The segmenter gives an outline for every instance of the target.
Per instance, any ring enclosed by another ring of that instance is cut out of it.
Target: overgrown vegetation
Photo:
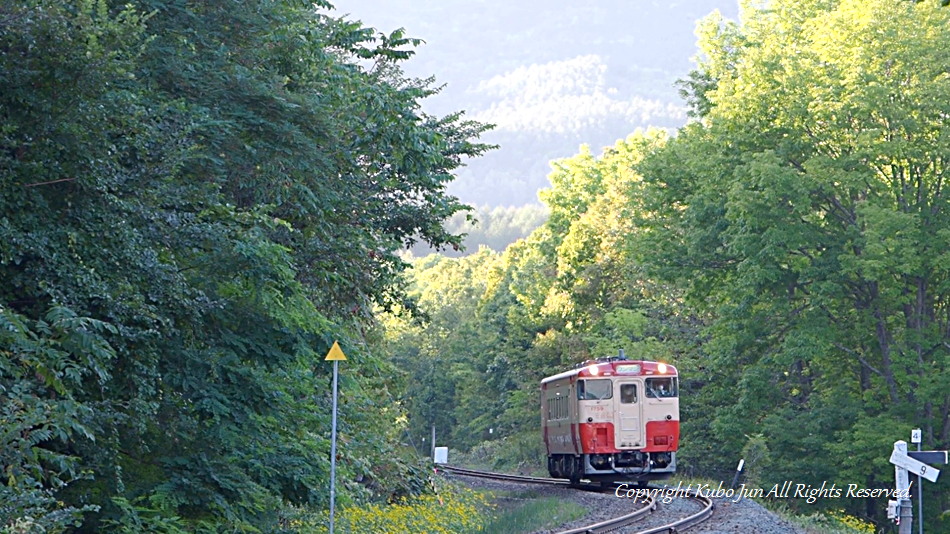
[[[281,532],[320,527],[328,496],[329,367],[321,360],[334,339],[343,344],[338,503],[357,517],[362,503],[401,503],[366,516],[365,521],[435,509],[426,466],[417,461],[434,424],[439,441],[508,470],[541,466],[536,390],[539,379],[585,358],[617,353],[675,363],[682,373],[683,433],[680,467],[685,473],[726,478],[740,455],[748,455],[756,484],[795,483],[888,487],[894,472],[887,462],[892,442],[920,426],[927,447],[950,447],[950,208],[947,191],[950,12],[935,1],[779,0],[745,7],[742,26],[710,17],[701,27],[700,70],[684,85],[696,120],[671,137],[660,131],[638,132],[597,156],[588,150],[556,163],[541,198],[549,213],[540,228],[498,253],[484,247],[466,258],[425,257],[403,279],[399,252],[417,242],[455,249],[462,241],[444,222],[467,209],[444,190],[463,160],[490,148],[476,141],[486,128],[457,114],[437,118],[421,112],[419,102],[436,91],[432,81],[405,79],[399,66],[418,42],[399,31],[384,36],[333,14],[325,2],[30,0],[0,4],[0,463],[0,527],[7,531],[84,532]],[[883,523],[884,502],[846,498],[821,500],[816,508]],[[949,495],[943,482],[925,486],[925,515],[933,528],[943,527]],[[464,502],[453,517],[463,522],[471,509]]]
[[[807,515],[787,515],[787,519],[801,528],[808,534],[872,534],[877,531],[874,524],[846,514],[841,511],[832,511],[823,513],[815,513]]]
[[[517,534],[555,528],[585,516],[589,512],[585,508],[571,501],[552,497],[543,497],[534,492],[519,492],[509,495],[501,495],[497,492],[493,492],[493,496],[504,501],[504,509],[495,514],[495,518],[488,522],[484,530],[494,534]]]
[[[381,534],[400,534],[409,532],[431,534],[463,534],[479,532],[496,532],[486,528],[494,509],[490,496],[463,486],[434,478],[432,492],[419,496],[398,498],[395,502],[346,507],[336,513],[334,520],[334,532],[359,534],[369,532]],[[316,514],[303,512],[287,519],[287,524],[292,531],[304,534],[321,534],[329,531],[329,513]]]
[[[38,532],[277,532],[285,506],[325,508],[328,494],[329,369],[321,360],[337,338],[349,357],[342,378],[340,504],[401,498],[426,488],[425,473],[400,443],[402,409],[391,398],[400,375],[374,346],[372,308],[401,300],[395,276],[404,267],[396,252],[418,240],[436,247],[457,247],[461,238],[444,230],[443,221],[466,208],[444,190],[462,160],[488,148],[475,141],[485,127],[455,116],[433,117],[420,112],[419,101],[437,91],[430,81],[404,79],[399,66],[418,42],[398,31],[386,36],[331,14],[330,4],[292,1],[29,1],[0,3],[0,429],[0,530]]]
[[[739,458],[748,455],[756,484],[766,488],[781,482],[884,488],[893,486],[893,468],[887,461],[894,441],[907,438],[910,428],[922,427],[926,448],[950,447],[950,217],[946,179],[950,58],[944,45],[950,36],[950,12],[937,1],[779,1],[744,6],[741,26],[713,16],[700,25],[700,69],[683,86],[696,119],[671,137],[657,131],[639,132],[596,156],[587,151],[556,163],[541,197],[551,214],[539,229],[499,254],[486,250],[465,258],[427,257],[415,263],[409,286],[429,322],[389,319],[390,343],[398,365],[419,379],[404,395],[415,441],[435,425],[443,443],[507,467],[523,464],[529,435],[539,444],[536,392],[539,379],[590,357],[612,355],[622,347],[628,356],[674,362],[682,373],[682,443],[678,467],[686,474],[729,480]],[[837,510],[883,526],[886,501],[842,496],[811,505],[790,501],[793,511]],[[945,482],[925,486],[926,521],[939,530],[947,520],[939,513],[950,506]],[[533,466],[544,466],[538,448],[531,449]]]

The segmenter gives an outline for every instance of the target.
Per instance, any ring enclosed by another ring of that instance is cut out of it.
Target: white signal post
[[[333,361],[332,402],[331,458],[330,502],[329,533],[333,534],[334,530],[335,490],[336,440],[337,442],[337,409],[338,387],[338,365],[340,361],[346,361],[346,357],[336,340],[335,340],[324,361]]]
[[[932,482],[936,482],[940,474],[939,470],[919,460],[938,463],[948,463],[948,451],[920,451],[908,453],[906,441],[901,440],[894,443],[892,454],[889,460],[895,467],[896,489],[900,494],[897,501],[890,501],[888,507],[888,518],[897,519],[899,527],[899,534],[911,534],[913,514],[909,496],[910,485],[909,478],[909,471]],[[912,434],[912,440],[916,441],[920,439],[919,430],[915,429]],[[919,532],[923,534],[922,513],[921,510]],[[918,495],[923,495],[921,490]],[[907,498],[900,496],[905,494]]]
[[[895,465],[895,477],[896,481],[895,488],[900,495],[908,495],[910,487],[908,472],[908,464],[902,460],[913,460],[906,456],[907,448],[906,442],[902,441],[895,442],[892,454],[890,458],[890,462]],[[899,526],[899,534],[911,534],[912,516],[912,510],[909,498],[898,496],[896,504],[895,517]],[[900,463],[895,462],[895,459]]]

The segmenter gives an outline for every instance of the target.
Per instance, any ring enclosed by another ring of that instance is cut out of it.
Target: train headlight
[[[667,365],[663,363],[659,363],[657,367],[659,373],[664,375],[667,371]]]
[[[589,367],[589,372],[593,375],[595,376],[599,374],[599,368],[597,365],[593,365]]]

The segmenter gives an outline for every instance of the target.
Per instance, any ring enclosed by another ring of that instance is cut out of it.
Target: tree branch
[[[28,184],[23,185],[23,187],[33,187],[58,183],[63,182],[74,181],[74,178],[66,178],[62,179],[44,182],[40,182]]]
[[[882,372],[871,365],[857,352],[844,346],[837,342],[833,344],[838,348],[856,357],[861,364],[871,371],[880,376],[884,377],[884,374]]]

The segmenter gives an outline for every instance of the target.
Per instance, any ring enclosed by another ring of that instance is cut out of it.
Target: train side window
[[[637,402],[637,389],[635,384],[620,384],[620,390],[621,404],[633,404]]]
[[[672,377],[655,377],[646,379],[646,393],[648,397],[655,398],[670,398],[678,396],[678,387],[676,378]]]
[[[590,379],[586,380],[579,380],[577,388],[579,400],[602,400],[612,398],[612,381],[609,379]]]
[[[547,398],[547,420],[552,421],[567,419],[569,416],[569,407],[567,403],[568,399],[564,396],[559,396],[555,397]]]

